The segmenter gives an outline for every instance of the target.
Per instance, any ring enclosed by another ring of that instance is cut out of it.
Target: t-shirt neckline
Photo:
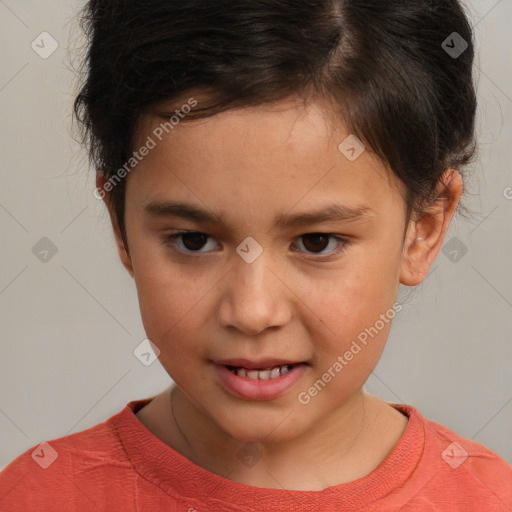
[[[409,420],[403,435],[383,462],[367,475],[351,482],[335,485],[319,491],[306,491],[262,488],[236,482],[211,472],[197,465],[165,443],[156,436],[140,422],[135,413],[150,402],[153,398],[130,401],[122,411],[110,419],[134,468],[142,477],[156,485],[169,494],[199,501],[234,503],[241,509],[250,510],[256,505],[262,509],[269,507],[278,500],[280,507],[287,507],[291,510],[296,509],[298,505],[305,507],[309,505],[313,507],[319,503],[342,503],[346,510],[363,508],[384,497],[394,490],[404,485],[416,468],[422,456],[425,443],[425,428],[420,414],[412,405],[388,403],[399,411],[407,415]]]

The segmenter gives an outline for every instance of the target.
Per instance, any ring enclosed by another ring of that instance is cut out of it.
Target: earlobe
[[[450,169],[443,174],[436,190],[436,199],[416,219],[411,221],[407,233],[402,256],[402,264],[400,272],[400,283],[409,286],[415,286],[423,281],[441,248],[450,223],[461,195],[463,186],[462,177],[458,171]]]
[[[111,203],[109,193],[105,191],[104,187],[106,180],[102,170],[98,170],[96,177],[96,186],[98,190],[98,194],[102,199],[108,211],[112,226],[118,253],[122,263],[132,278],[134,277],[133,264],[128,249],[126,248],[119,229],[116,216]]]

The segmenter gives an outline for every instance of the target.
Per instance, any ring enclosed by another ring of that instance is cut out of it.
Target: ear
[[[410,220],[404,244],[399,282],[408,286],[415,286],[423,281],[442,246],[447,231],[463,190],[463,180],[459,172],[453,169],[448,169],[443,174],[436,189],[436,199],[420,214]]]
[[[110,200],[110,193],[105,191],[105,185],[107,181],[102,170],[98,170],[96,177],[96,185],[99,195],[103,200],[108,210],[110,219],[112,224],[118,253],[122,263],[132,277],[134,276],[132,260],[128,249],[125,245],[121,235],[116,216]]]

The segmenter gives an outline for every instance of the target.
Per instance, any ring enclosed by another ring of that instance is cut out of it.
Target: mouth
[[[255,361],[245,359],[215,360],[214,364],[221,384],[230,393],[247,400],[272,400],[291,390],[307,371],[308,363],[302,362],[287,361],[280,359],[270,359]]]
[[[291,363],[289,364],[277,365],[264,368],[253,368],[249,369],[242,366],[225,365],[227,369],[239,377],[257,380],[264,380],[275,379],[287,373],[292,370],[301,363]]]

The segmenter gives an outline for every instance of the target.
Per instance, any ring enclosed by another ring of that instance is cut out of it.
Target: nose
[[[264,253],[255,261],[249,264],[241,258],[235,262],[233,267],[224,278],[224,287],[222,291],[221,303],[218,311],[219,323],[225,327],[233,327],[249,336],[254,336],[271,327],[283,326],[289,321],[291,314],[291,303],[290,297],[292,293],[283,280],[265,257]]]

